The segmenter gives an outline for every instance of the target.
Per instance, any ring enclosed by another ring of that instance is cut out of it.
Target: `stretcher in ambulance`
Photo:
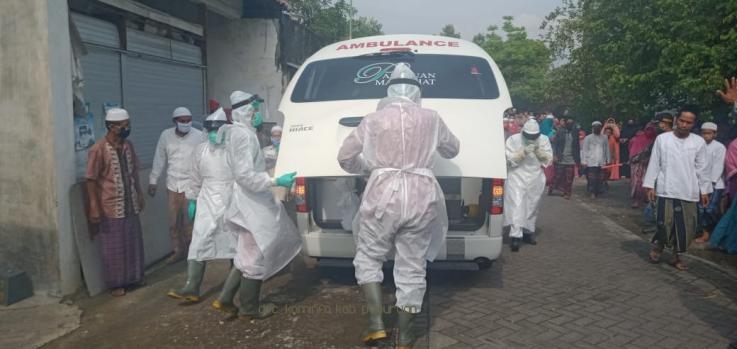
[[[503,112],[512,106],[508,88],[496,64],[486,52],[475,44],[460,39],[420,35],[389,35],[356,39],[332,44],[322,49],[305,61],[287,87],[279,108],[284,117],[284,128],[276,173],[298,172],[296,185],[297,223],[304,242],[303,251],[309,256],[319,258],[354,258],[355,248],[350,223],[355,215],[366,178],[349,174],[342,170],[337,161],[337,153],[343,141],[361,121],[362,117],[376,110],[379,100],[385,96],[389,77],[395,65],[401,61],[409,64],[418,77],[422,88],[422,105],[438,112],[450,129],[460,139],[460,154],[453,159],[447,160],[438,157],[433,170],[444,192],[450,224],[446,242],[436,260],[476,262],[480,268],[488,268],[502,251],[503,182],[506,177],[506,163],[504,149]]]

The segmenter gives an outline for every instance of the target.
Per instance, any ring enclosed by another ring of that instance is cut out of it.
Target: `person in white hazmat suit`
[[[225,213],[226,227],[237,233],[237,245],[234,265],[241,273],[239,292],[240,305],[238,316],[244,320],[261,319],[273,314],[276,310],[273,304],[260,305],[260,293],[262,282],[275,274],[290,263],[301,249],[301,238],[283,206],[273,195],[270,189],[274,186],[289,188],[293,185],[296,173],[285,174],[277,178],[273,178],[267,173],[264,158],[254,129],[264,121],[259,110],[263,101],[258,96],[235,90],[230,96],[233,124],[220,129],[224,133],[227,163],[236,184],[231,202]]]
[[[506,142],[506,154],[508,169],[508,175],[505,185],[504,205],[505,209],[504,216],[504,226],[510,226],[511,251],[515,252],[519,251],[521,239],[532,245],[535,245],[535,228],[539,207],[539,202],[545,189],[545,176],[542,168],[551,165],[553,158],[552,147],[547,136],[540,134],[540,129],[536,120],[528,120],[524,125],[521,133],[510,136]]]
[[[445,238],[448,228],[448,220],[443,193],[432,171],[435,152],[448,159],[455,157],[459,151],[459,141],[450,131],[437,112],[420,107],[421,91],[419,81],[407,64],[398,63],[389,79],[388,96],[380,101],[377,111],[366,116],[357,128],[344,141],[338,155],[338,161],[343,169],[354,174],[371,173],[358,213],[355,218],[353,232],[356,243],[356,254],[353,262],[357,279],[366,299],[370,325],[361,338],[367,345],[387,337],[382,317],[382,265],[391,251],[395,251],[394,278],[397,288],[396,292],[398,315],[398,348],[410,348],[414,340],[411,330],[415,315],[420,312],[426,288],[426,262],[434,260]]]
[[[219,259],[231,259],[235,258],[236,234],[224,227],[224,214],[232,194],[234,182],[233,176],[226,161],[226,151],[222,133],[218,136],[218,130],[227,124],[227,118],[224,109],[220,108],[206,118],[204,124],[208,140],[195,147],[188,186],[184,193],[189,201],[188,214],[190,220],[194,219],[194,228],[188,255],[188,280],[183,288],[170,291],[167,295],[172,298],[196,302],[200,300],[200,287],[208,260]],[[213,303],[214,307],[234,313],[233,298],[240,281],[240,274],[236,271],[235,281],[230,276],[225,284],[220,298]]]

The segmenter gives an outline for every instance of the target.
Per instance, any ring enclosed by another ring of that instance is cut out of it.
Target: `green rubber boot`
[[[241,277],[239,289],[239,293],[240,305],[238,315],[241,320],[258,320],[266,318],[272,315],[276,312],[276,307],[273,303],[260,304],[260,293],[262,284],[262,280],[257,280]]]
[[[206,266],[206,262],[203,262],[192,260],[188,261],[188,278],[184,287],[177,290],[170,290],[167,295],[168,296],[175,299],[184,300],[192,302],[196,302],[200,301],[200,286],[202,282]]]
[[[397,342],[396,349],[411,349],[414,341],[415,340],[413,331],[414,321],[416,314],[411,313],[405,311],[401,309],[398,309],[398,338]]]
[[[236,267],[232,267],[224,284],[219,298],[212,303],[212,307],[230,315],[237,315],[238,309],[234,304],[233,300],[239,288],[241,280],[241,273]]]
[[[367,311],[369,319],[368,323],[368,327],[364,332],[362,336],[362,341],[367,345],[373,344],[377,341],[387,338],[387,333],[384,325],[383,316],[382,288],[380,283],[370,283],[361,285],[367,305]]]

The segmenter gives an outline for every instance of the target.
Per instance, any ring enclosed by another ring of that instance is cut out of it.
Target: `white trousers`
[[[384,277],[382,267],[384,261],[393,249],[395,253],[393,274],[396,286],[397,307],[412,313],[420,313],[426,288],[426,270],[427,262],[425,257],[430,244],[430,229],[414,230],[404,230],[394,233],[388,232],[386,228],[394,228],[376,219],[371,219],[361,223],[361,229],[357,237],[357,250],[354,260],[355,274],[359,285],[370,283],[381,283]]]

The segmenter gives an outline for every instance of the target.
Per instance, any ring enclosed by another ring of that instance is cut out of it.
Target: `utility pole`
[[[349,39],[352,39],[352,24],[354,7],[353,6],[353,0],[350,0],[350,4],[349,21]]]

